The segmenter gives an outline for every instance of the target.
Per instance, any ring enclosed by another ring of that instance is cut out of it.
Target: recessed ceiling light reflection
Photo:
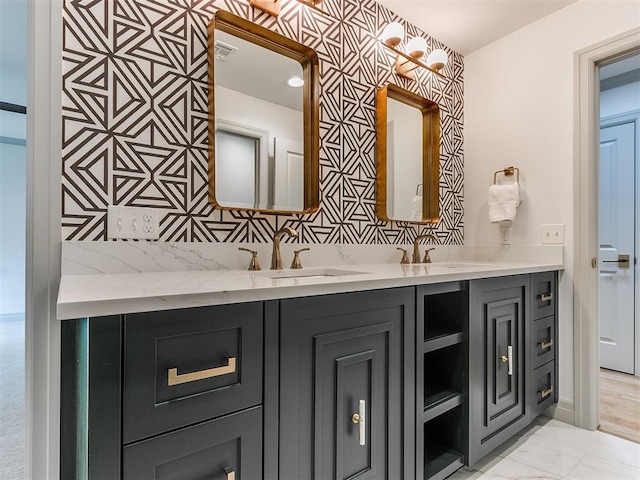
[[[298,88],[303,86],[305,81],[301,78],[296,76],[294,76],[289,78],[284,82],[289,86],[294,88]]]

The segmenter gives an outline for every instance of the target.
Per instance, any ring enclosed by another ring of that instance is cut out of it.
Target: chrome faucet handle
[[[410,264],[407,253],[407,250],[403,248],[397,247],[397,250],[402,251],[403,253],[400,263],[401,264]]]
[[[429,252],[435,250],[435,248],[427,248],[425,252],[425,255],[422,263],[432,263],[432,261],[430,257]]]
[[[292,269],[302,269],[303,267],[299,258],[299,253],[310,250],[310,248],[302,248],[304,249],[296,250],[294,252],[294,257],[290,267]]]
[[[252,258],[249,265],[248,270],[253,271],[257,270],[261,270],[261,268],[259,264],[257,253],[257,251],[256,251],[241,247],[239,247],[238,250],[248,252],[252,254]]]

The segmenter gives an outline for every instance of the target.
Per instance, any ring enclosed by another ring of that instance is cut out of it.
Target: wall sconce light
[[[298,2],[326,15],[328,15],[328,13],[320,7],[323,2],[323,0],[297,0]]]
[[[426,53],[427,43],[425,39],[421,37],[415,37],[407,42],[404,52],[397,47],[402,43],[404,36],[404,28],[400,23],[394,22],[387,25],[383,31],[382,36],[382,43],[392,51],[397,54],[395,69],[398,75],[414,81],[414,70],[419,67],[424,68],[444,78],[445,78],[439,71],[446,65],[448,58],[446,51],[439,49],[432,51],[427,57],[426,63],[420,60]]]
[[[248,0],[251,6],[269,14],[273,16],[278,17],[280,12],[281,0]],[[323,0],[296,0],[300,3],[312,8],[313,9],[324,14],[327,14],[320,6]]]
[[[280,0],[249,0],[250,5],[253,7],[263,11],[273,16],[278,17],[280,12],[280,4],[281,4]]]

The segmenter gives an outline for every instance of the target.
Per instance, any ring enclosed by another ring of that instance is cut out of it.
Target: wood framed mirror
[[[208,185],[209,201],[215,208],[280,213],[311,213],[319,209],[319,77],[318,56],[313,49],[225,11],[218,10],[208,27],[208,97],[209,111],[208,134]]]
[[[436,103],[395,85],[389,84],[378,89],[376,100],[376,140],[377,144],[376,171],[376,215],[383,221],[401,221],[415,223],[437,223],[439,216],[439,163],[440,119],[439,108]]]

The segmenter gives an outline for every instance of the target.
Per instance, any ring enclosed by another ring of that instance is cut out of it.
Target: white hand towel
[[[516,210],[521,202],[521,195],[520,188],[518,183],[503,185],[490,185],[488,195],[488,205],[490,222],[493,223],[513,222],[516,215]]]
[[[411,208],[410,219],[416,221],[422,221],[422,195],[415,195],[411,202]]]

